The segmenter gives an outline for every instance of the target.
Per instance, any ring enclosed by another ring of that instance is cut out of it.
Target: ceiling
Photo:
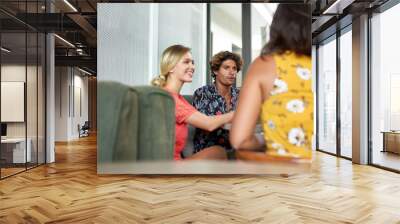
[[[60,38],[55,38],[56,52],[56,65],[85,66],[93,71],[96,71],[97,43],[97,16],[96,7],[97,3],[136,2],[187,2],[189,1],[177,0],[172,1],[160,0],[152,1],[142,0],[47,0],[47,6],[45,0],[24,1],[18,0],[0,0],[0,22],[2,33],[9,33],[3,38],[10,38],[9,42],[14,39],[15,45],[21,44],[22,47],[24,43],[17,43],[26,40],[19,38],[18,33],[24,32],[28,28],[29,31],[52,32],[56,33]],[[312,5],[313,21],[313,37],[317,37],[327,29],[334,24],[346,14],[355,14],[360,11],[382,4],[385,0],[339,0],[345,2],[351,3],[342,9],[343,13],[335,15],[324,15],[323,12],[333,4],[336,0],[281,0],[269,1],[261,0],[251,2],[260,2],[264,3],[268,2],[291,3],[309,3]],[[232,18],[236,19],[239,5],[233,4],[214,4],[218,7],[221,7],[227,14],[231,13]],[[30,47],[35,45],[28,45],[28,52],[31,52]],[[215,2],[227,2],[223,0],[216,0]],[[191,2],[203,2],[194,0]],[[269,4],[262,4],[266,6]]]
[[[353,18],[358,16],[369,11],[373,11],[380,6],[389,0],[316,0],[312,5],[312,11],[313,15],[312,24],[312,28],[313,44],[316,44],[325,39],[333,34],[338,30],[342,29],[347,26],[351,24]]]

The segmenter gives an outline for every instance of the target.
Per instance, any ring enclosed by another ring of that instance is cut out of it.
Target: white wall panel
[[[194,90],[206,84],[206,5],[201,3],[175,4],[132,4],[102,3],[98,5],[98,81],[109,80],[116,81],[131,85],[149,85],[152,78],[159,74],[159,62],[162,52],[168,47],[174,44],[181,44],[190,47],[195,61],[196,70],[192,83],[184,85],[181,94],[193,94]]]
[[[181,94],[192,95],[196,89],[206,84],[206,79],[207,71],[205,70],[206,58],[205,50],[206,48],[206,40],[203,34],[207,32],[203,28],[205,13],[205,4],[197,3],[198,4],[190,3],[185,4],[159,4],[158,33],[158,54],[159,56],[156,64],[158,64],[162,53],[166,48],[174,44],[181,44],[191,48],[191,52],[196,65],[192,83],[185,84],[182,89]]]
[[[149,73],[148,59],[149,51],[148,47],[149,37],[150,4],[116,4],[118,3],[108,4],[98,4],[98,61],[98,81],[110,80],[132,85],[148,85]]]

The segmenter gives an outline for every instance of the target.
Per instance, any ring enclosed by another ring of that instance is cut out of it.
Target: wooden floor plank
[[[216,176],[192,175],[177,176],[105,175],[97,176],[96,171],[96,138],[92,136],[75,141],[56,145],[56,163],[42,166],[0,181],[0,223],[400,223],[400,175],[369,166],[356,165],[348,161],[318,152],[311,172],[285,177],[277,175],[220,175]]]

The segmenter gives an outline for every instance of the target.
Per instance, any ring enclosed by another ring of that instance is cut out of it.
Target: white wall
[[[84,74],[75,68],[69,67],[56,67],[55,92],[55,141],[67,141],[79,138],[78,128],[78,124],[83,125],[88,119],[88,80],[87,76],[83,76]],[[81,105],[82,114],[79,111],[79,106],[76,105]]]
[[[98,4],[98,55],[98,81],[107,80],[116,81],[131,85],[149,85],[149,76],[152,76],[149,66],[149,53],[153,51],[149,44],[151,41],[149,40],[151,27],[149,26],[150,14],[150,8],[151,4],[140,4],[116,3],[112,4]]]
[[[15,65],[2,65],[1,68],[1,80],[4,81],[20,81],[25,82],[25,75],[26,71],[24,70],[27,68],[23,65],[13,64]],[[7,137],[25,137],[25,122],[10,122],[12,123],[7,123]],[[1,108],[1,110],[7,110],[7,108]],[[31,70],[33,68],[29,67],[26,69]]]
[[[202,86],[206,83],[206,36],[206,4],[184,3],[186,4],[179,3],[181,4],[158,4],[158,24],[156,25],[158,28],[158,57],[154,64],[157,66],[157,74],[159,74],[159,64],[162,53],[166,48],[174,44],[181,44],[190,47],[193,58],[195,62],[195,71],[192,83],[186,83],[181,90],[181,94],[192,95],[196,89]],[[151,77],[155,77],[154,73]]]
[[[83,73],[79,73],[77,74],[75,73],[80,71],[76,70],[75,69],[74,82],[75,83],[73,83],[75,91],[73,92],[74,96],[73,95],[74,101],[74,113],[72,113],[72,122],[71,127],[72,127],[70,135],[74,138],[75,138],[79,137],[78,128],[77,130],[78,123],[81,127],[85,122],[86,121],[88,121],[88,104],[89,106],[88,99],[88,77],[86,76],[82,76]],[[80,91],[80,93],[77,92]]]
[[[100,3],[98,7],[98,80],[101,81],[107,80],[116,81],[130,85],[150,85],[150,81],[159,73],[159,62],[162,52],[169,46],[175,44],[181,44],[190,47],[195,63],[196,69],[192,83],[184,85],[181,94],[193,94],[194,90],[206,83],[206,63],[205,59],[206,51],[206,4],[199,3],[177,4],[155,4],[143,4],[139,3],[129,4],[125,3],[121,4],[117,3]]]
[[[68,109],[68,102],[69,98],[68,93],[68,87],[70,83],[68,73],[68,67],[56,67],[55,70],[55,141],[67,141],[68,137],[67,122],[69,114]]]
[[[232,43],[242,49],[242,41],[241,18],[241,10],[240,3],[230,4],[211,4],[211,31],[213,34],[213,46],[212,55],[213,55],[221,51],[232,51]]]
[[[24,82],[26,83],[25,79],[26,71],[29,72],[26,74],[36,74],[36,67],[30,66],[25,67],[25,65],[11,64],[13,65],[1,65],[1,81],[13,81]],[[7,137],[25,137],[25,127],[26,122],[7,122]],[[28,98],[26,103],[29,104],[33,101],[33,96],[36,100],[36,89],[28,88],[28,92],[27,94]],[[32,127],[36,131],[36,125],[35,123],[35,127],[30,123],[34,120],[36,124],[36,114],[28,113],[27,116],[28,123],[29,121],[28,129]],[[36,81],[29,79],[30,85],[36,85]],[[32,111],[32,106],[35,111],[36,103],[30,106],[30,112]],[[32,131],[28,130],[28,137]],[[7,110],[7,108],[1,108],[1,110]]]
[[[15,63],[13,64],[3,64],[1,67],[1,71],[2,81],[20,82],[24,82],[26,86],[26,107],[25,105],[21,108],[23,113],[27,116],[25,121],[21,122],[7,122],[7,137],[12,138],[24,138],[25,134],[30,141],[31,154],[34,162],[36,162],[36,158],[39,158],[39,163],[44,163],[44,133],[45,135],[44,126],[45,123],[44,118],[44,86],[42,68],[35,66]],[[11,108],[3,108],[0,110],[11,110]],[[40,155],[37,157],[37,152]],[[2,96],[3,98],[8,96]]]

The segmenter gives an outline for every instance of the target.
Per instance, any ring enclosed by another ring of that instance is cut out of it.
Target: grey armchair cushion
[[[138,145],[137,143],[139,123],[139,118],[138,97],[131,87],[116,82],[106,81],[98,81],[98,96],[97,100],[98,114],[98,137],[97,158],[98,162],[133,161],[137,160]]]
[[[195,132],[195,127],[191,126],[193,125],[188,125],[188,136],[186,142],[186,144],[182,152],[183,157],[186,158],[190,156],[194,153],[194,149],[193,140]],[[193,101],[193,96],[191,95],[183,95],[184,99],[185,98],[191,105]]]
[[[183,95],[183,96],[187,102],[188,101],[191,105],[193,101],[193,96],[191,95]]]
[[[159,88],[150,86],[138,86],[133,88],[139,97],[139,115],[140,113],[139,122],[138,145],[139,149],[138,158],[140,160],[173,160],[173,156],[175,141],[175,104],[173,99],[168,92]]]
[[[131,87],[120,83],[108,81],[98,81],[98,162],[110,162],[146,160],[172,160],[175,141],[175,103],[169,93],[157,87],[143,86]]]
[[[195,127],[191,125],[188,125],[188,138],[187,136],[186,144],[182,152],[183,157],[185,158],[189,157],[194,154],[194,149],[193,140],[195,132]]]

